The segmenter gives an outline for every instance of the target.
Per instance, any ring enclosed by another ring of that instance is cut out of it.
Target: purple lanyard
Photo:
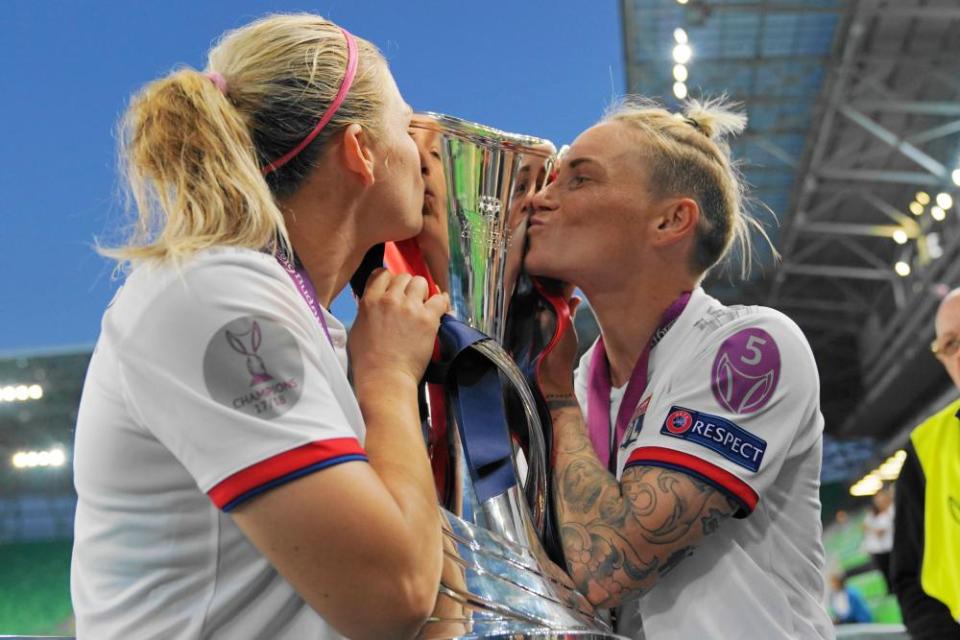
[[[334,344],[329,332],[328,327],[318,302],[315,289],[304,268],[300,266],[294,266],[282,252],[275,253],[275,258],[293,282],[296,288],[311,311],[320,324],[330,344]]]
[[[589,436],[594,449],[602,463],[609,469],[613,450],[622,442],[628,423],[639,403],[648,383],[648,368],[651,351],[670,329],[674,321],[681,315],[691,296],[690,292],[685,292],[670,305],[664,314],[658,327],[638,359],[629,380],[616,420],[616,440],[611,444],[610,401],[612,383],[602,335],[598,340],[589,364],[588,375],[587,420]]]

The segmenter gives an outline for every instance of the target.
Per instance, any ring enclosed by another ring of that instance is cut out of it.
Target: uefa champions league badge
[[[712,391],[718,403],[731,412],[742,415],[754,413],[764,407],[773,396],[779,380],[781,365],[780,352],[772,336],[762,329],[754,327],[741,330],[725,340],[719,348],[712,367]]]
[[[287,329],[268,319],[247,316],[236,319],[226,324],[214,333],[206,348],[203,365],[204,380],[209,394],[218,403],[256,417],[271,419],[283,414],[293,407],[301,398],[304,369],[301,354],[295,338]]]

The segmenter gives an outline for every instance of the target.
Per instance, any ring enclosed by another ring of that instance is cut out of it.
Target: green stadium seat
[[[0,545],[0,609],[0,634],[39,635],[73,633],[72,610],[69,585],[72,542],[68,541],[21,543]]]
[[[881,597],[887,595],[887,584],[879,570],[872,570],[857,575],[848,577],[847,584],[857,589],[862,596],[868,600]]]
[[[874,617],[874,622],[887,624],[902,623],[902,615],[897,601],[895,595],[887,595],[877,600],[879,601],[870,604]]]

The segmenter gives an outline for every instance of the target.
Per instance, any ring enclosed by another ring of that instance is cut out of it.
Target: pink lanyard
[[[600,337],[592,355],[588,371],[587,422],[589,436],[594,449],[602,463],[609,469],[613,453],[622,441],[629,421],[638,405],[648,384],[648,368],[651,351],[670,329],[674,321],[681,315],[691,296],[690,292],[685,292],[674,301],[665,312],[657,329],[639,357],[629,380],[616,420],[616,439],[611,442],[610,399],[612,388],[609,367],[602,336]]]
[[[291,264],[287,257],[281,252],[277,252],[275,255],[276,260],[292,280],[296,288],[316,319],[318,320],[330,344],[333,345],[333,341],[330,335],[327,324],[324,317],[317,300],[316,291],[305,270],[302,266]]]

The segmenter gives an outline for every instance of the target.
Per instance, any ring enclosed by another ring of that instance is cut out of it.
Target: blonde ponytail
[[[276,200],[294,193],[310,173],[329,138],[353,122],[376,135],[381,125],[387,64],[374,45],[356,37],[359,52],[357,73],[346,97],[322,131],[293,160],[264,178],[260,168],[294,148],[312,131],[339,89],[347,62],[347,46],[341,29],[331,22],[311,14],[272,15],[225,34],[208,55],[210,74],[184,68],[149,84],[134,97],[120,124],[120,163],[137,216],[130,238],[122,246],[98,250],[124,264],[153,259],[177,261],[206,248],[225,245],[262,250],[290,249],[289,235]]]
[[[183,69],[149,84],[135,97],[121,123],[121,160],[131,197],[139,213],[134,233],[127,246],[100,251],[121,261],[133,262],[148,259],[181,259],[197,251],[216,245],[230,245],[256,249],[275,248],[278,237],[285,246],[289,245],[283,218],[260,171],[250,134],[241,117],[211,80],[195,70]]]

